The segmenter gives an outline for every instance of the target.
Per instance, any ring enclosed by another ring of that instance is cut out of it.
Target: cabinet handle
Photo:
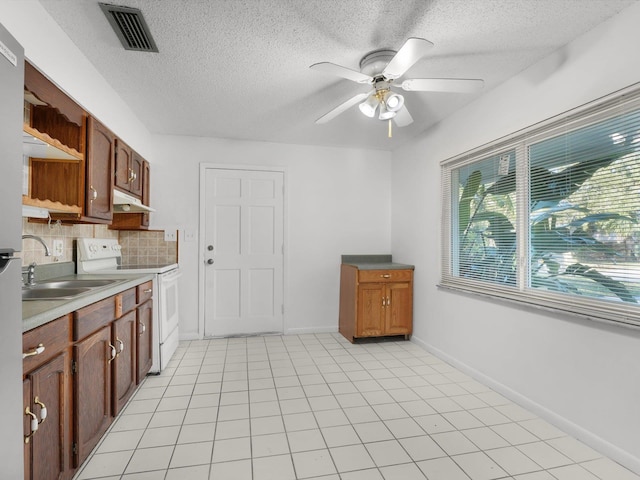
[[[385,307],[386,305],[386,301],[385,297],[382,297],[382,306]]]
[[[123,341],[116,337],[116,342],[119,344],[120,348],[117,352],[116,356],[120,354],[124,351],[124,345]]]
[[[111,357],[108,359],[108,363],[111,363],[117,357],[117,353],[116,349],[113,345],[109,344],[109,348],[111,349]]]
[[[45,347],[41,342],[37,347],[26,353],[23,352],[22,357],[24,359],[30,356],[35,356],[40,354],[44,352],[45,351]]]
[[[142,292],[145,293],[152,293],[153,290],[151,289],[146,289]]]
[[[390,278],[390,274],[381,274],[380,277],[383,278]]]
[[[42,423],[46,420],[47,416],[47,408],[45,404],[41,401],[39,399],[37,395],[34,399],[34,403],[40,406],[40,421],[39,419],[38,424]]]
[[[89,186],[90,190],[92,193],[90,197],[90,201],[93,201],[97,199],[98,193],[96,189],[91,185]]]
[[[386,305],[389,306],[391,305],[390,298],[391,297],[387,297],[386,301]]]
[[[24,436],[24,443],[29,443],[31,437],[35,434],[38,429],[39,422],[37,417],[32,411],[31,413],[30,409],[28,405],[25,409],[25,415],[27,415],[31,417],[30,424],[30,432],[28,435]]]
[[[140,322],[139,321],[140,328],[141,326],[141,331],[139,335],[141,335],[145,333],[146,329],[146,327],[144,323]]]

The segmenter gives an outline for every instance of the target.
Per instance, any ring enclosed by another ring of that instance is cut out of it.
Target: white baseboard
[[[640,459],[593,433],[554,412],[512,389],[451,356],[430,344],[413,335],[411,340],[427,351],[457,368],[507,398],[530,411],[597,451],[636,473],[640,473]]]
[[[333,333],[338,332],[338,327],[337,326],[333,327],[315,327],[295,328],[291,328],[285,329],[285,335],[298,335],[302,334],[325,333]]]
[[[192,333],[188,333],[186,334],[180,333],[179,338],[180,342],[181,341],[202,340],[203,338],[198,332],[194,332]]]

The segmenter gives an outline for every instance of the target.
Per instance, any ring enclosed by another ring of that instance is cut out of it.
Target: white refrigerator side
[[[19,479],[24,478],[24,463],[22,379],[22,307],[21,300],[20,259],[12,259],[13,253],[21,249],[22,130],[24,74],[24,50],[0,23],[0,180],[0,275],[0,383],[2,390],[0,397],[0,423],[3,433],[0,437],[0,478]]]

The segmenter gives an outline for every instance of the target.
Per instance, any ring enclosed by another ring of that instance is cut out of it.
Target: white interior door
[[[205,336],[220,336],[283,332],[283,284],[284,176],[283,172],[207,168],[205,172],[204,239],[205,281],[204,296]]]

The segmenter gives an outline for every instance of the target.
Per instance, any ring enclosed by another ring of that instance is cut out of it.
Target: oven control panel
[[[78,245],[78,260],[81,261],[111,259],[116,259],[121,257],[121,246],[116,239],[83,238],[77,239]]]

